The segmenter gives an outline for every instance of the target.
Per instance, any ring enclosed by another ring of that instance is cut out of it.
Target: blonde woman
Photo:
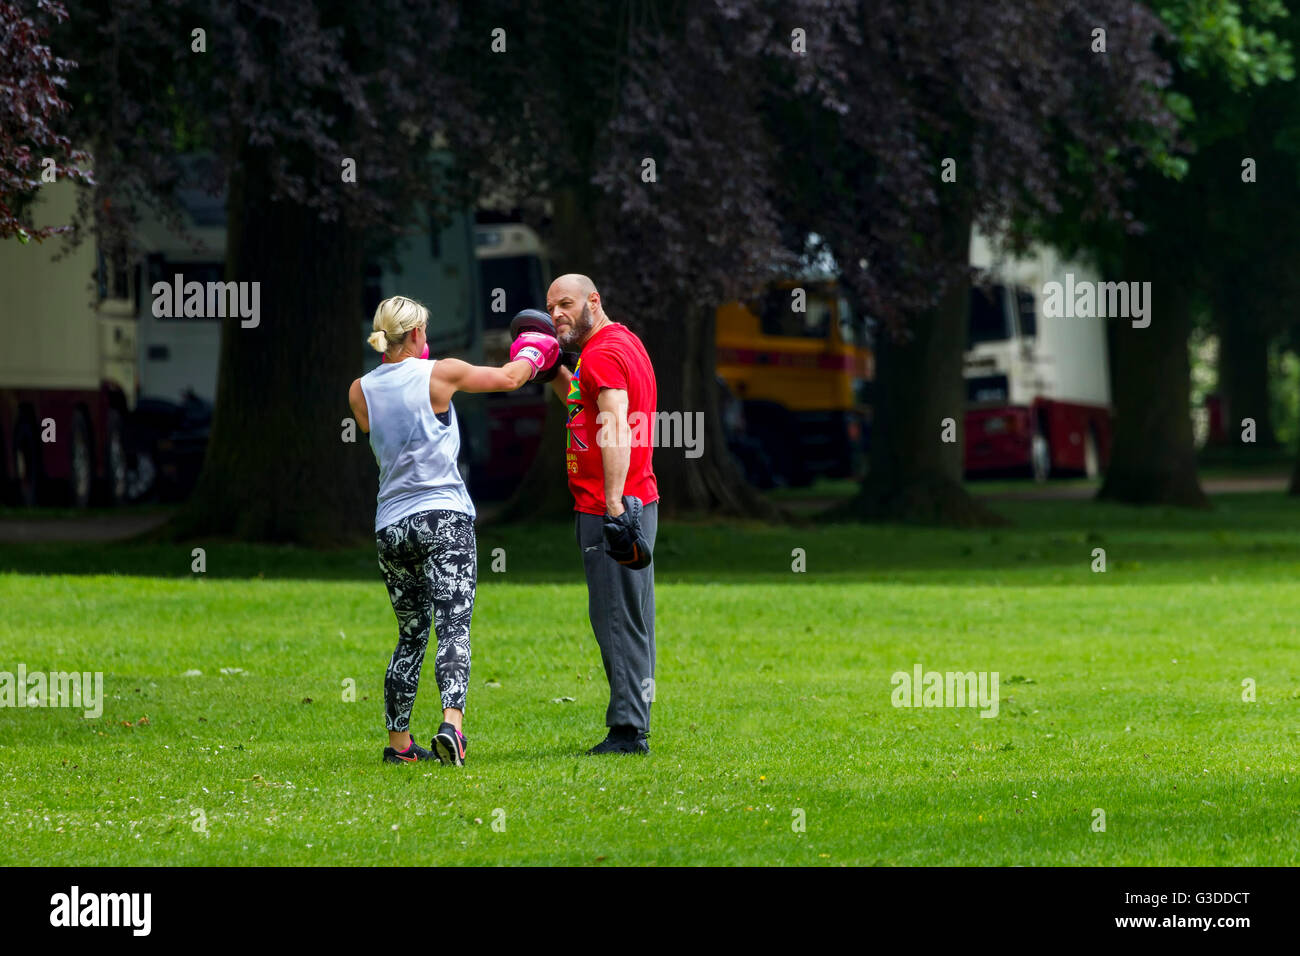
[[[437,759],[444,764],[464,765],[466,750],[463,721],[470,666],[470,628],[476,585],[475,509],[456,466],[460,443],[452,396],[456,391],[489,392],[514,390],[560,361],[556,338],[530,331],[515,338],[508,363],[499,368],[475,366],[453,358],[429,360],[426,333],[428,310],[417,301],[399,296],[383,300],[376,309],[369,344],[384,355],[382,364],[350,385],[349,402],[360,428],[367,433],[380,470],[375,528],[379,562],[398,624],[399,638],[385,678],[385,708],[389,742],[382,759],[393,764]],[[428,750],[415,744],[410,733],[410,719],[432,624],[437,637],[435,667],[444,719]]]

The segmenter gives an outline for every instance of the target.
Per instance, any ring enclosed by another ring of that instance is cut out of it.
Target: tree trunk
[[[1190,364],[1188,342],[1191,329],[1191,293],[1186,276],[1178,272],[1180,264],[1146,239],[1130,238],[1125,245],[1122,281],[1151,281],[1150,326],[1134,329],[1131,319],[1113,318],[1107,323],[1115,423],[1111,460],[1097,498],[1132,504],[1158,504],[1203,508],[1210,505],[1198,482],[1190,409]]]
[[[972,220],[969,207],[957,202],[943,218],[941,232],[924,252],[952,264],[953,279],[936,308],[908,320],[903,341],[883,330],[877,335],[873,417],[868,475],[856,496],[827,514],[830,519],[904,522],[966,526],[995,525],[1007,523],[970,495],[962,485],[966,391],[963,373],[970,285],[965,276]],[[944,441],[946,427],[955,441]]]
[[[681,516],[689,513],[782,520],[786,515],[765,499],[746,479],[727,446],[716,379],[716,311],[712,303],[700,303],[679,325],[658,321],[645,323],[642,336],[656,372],[658,411],[663,421],[656,430],[661,444],[653,452],[653,463],[661,498],[660,515]]]
[[[1289,496],[1300,496],[1300,440],[1297,440],[1297,458],[1288,490]],[[1295,333],[1300,339],[1300,329]]]
[[[322,545],[366,539],[373,529],[377,472],[365,435],[356,428],[353,442],[345,442],[343,420],[350,417],[347,389],[360,372],[363,346],[358,311],[362,298],[362,250],[355,231],[344,222],[322,223],[309,208],[270,199],[270,153],[267,149],[244,147],[231,176],[226,258],[228,280],[260,283],[260,313],[256,327],[243,328],[238,315],[223,320],[217,399],[206,458],[195,492],[174,523],[177,536],[220,534],[250,540]]]
[[[1220,333],[1220,346],[1218,375],[1219,391],[1226,403],[1228,443],[1234,446],[1241,445],[1242,420],[1249,418],[1255,422],[1255,448],[1276,449],[1278,443],[1271,419],[1271,404],[1269,390],[1269,340],[1262,324],[1248,317],[1230,312],[1224,302],[1217,317]]]

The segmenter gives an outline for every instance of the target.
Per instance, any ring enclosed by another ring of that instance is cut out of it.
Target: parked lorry
[[[1000,256],[988,238],[976,232],[971,242],[971,264],[987,272],[989,282],[972,287],[967,348],[964,365],[968,404],[965,419],[965,470],[970,477],[1020,473],[1041,480],[1057,475],[1097,476],[1109,461],[1111,442],[1111,412],[1105,318],[1055,315],[1042,307],[1049,283],[1097,282],[1099,277],[1086,263],[1066,261],[1050,247],[1040,246],[1025,256]]]
[[[868,386],[874,372],[874,355],[867,342],[865,322],[833,279],[823,278],[775,283],[750,301],[725,303],[716,312],[716,372],[731,400],[724,416],[729,442],[751,482],[763,487],[776,483],[804,486],[817,477],[854,477],[862,474],[869,423]]]
[[[128,493],[127,431],[136,396],[135,278],[122,263],[110,262],[90,239],[64,253],[64,241],[58,237],[39,243],[9,239],[0,244],[0,448],[0,480],[10,502],[29,506],[43,500],[83,507],[96,500],[111,504],[126,500]],[[67,224],[74,216],[79,186],[65,181],[42,186],[32,213],[37,226]]]

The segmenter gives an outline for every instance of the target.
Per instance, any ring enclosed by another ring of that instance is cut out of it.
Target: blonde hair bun
[[[374,331],[366,340],[377,352],[385,352],[393,345],[402,343],[411,329],[426,324],[428,319],[428,309],[418,301],[402,296],[394,296],[380,302],[376,309],[372,324]]]

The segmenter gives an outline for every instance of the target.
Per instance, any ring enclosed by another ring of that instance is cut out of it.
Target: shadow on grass
[[[995,583],[989,573],[1023,572],[1016,584],[1051,584],[1050,576],[1031,572],[1087,568],[1096,548],[1104,548],[1112,570],[1159,569],[1193,562],[1206,564],[1205,574],[1257,566],[1262,571],[1300,562],[1300,500],[1275,493],[1216,495],[1214,510],[1198,512],[1161,508],[1144,509],[1085,501],[1000,501],[994,506],[1015,524],[1001,529],[961,530],[894,525],[767,525],[756,522],[663,522],[655,552],[657,580],[703,583],[763,580],[787,585],[889,579],[894,576],[929,572],[974,583]],[[194,548],[203,547],[206,578],[379,581],[377,558],[372,547],[317,551],[291,546],[257,545],[215,540],[193,545],[149,542],[0,544],[0,574],[122,575],[180,579],[196,577]],[[578,584],[583,582],[582,565],[571,522],[484,527],[478,533],[479,577],[481,582]],[[792,572],[801,548],[806,572]]]

